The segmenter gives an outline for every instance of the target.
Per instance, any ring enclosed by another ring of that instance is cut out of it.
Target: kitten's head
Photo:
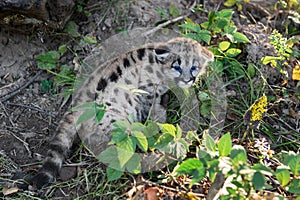
[[[155,48],[154,52],[157,60],[162,64],[166,66],[163,70],[165,75],[167,79],[172,81],[182,88],[187,88],[191,86],[199,75],[203,75],[205,72],[206,66],[208,62],[213,61],[214,57],[212,53],[204,48],[199,43],[194,40],[187,38],[179,37],[181,38],[175,38],[171,40],[166,43]]]

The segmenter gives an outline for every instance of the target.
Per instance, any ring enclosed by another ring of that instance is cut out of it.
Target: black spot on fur
[[[120,77],[122,75],[122,71],[119,65],[117,68],[117,72],[119,75]]]
[[[107,81],[105,79],[101,78],[98,83],[97,88],[98,91],[103,91],[105,89],[107,85]]]
[[[126,58],[124,58],[123,61],[124,68],[130,67],[130,63],[128,59]]]
[[[110,81],[115,82],[117,81],[119,77],[118,76],[114,71],[110,76],[110,78],[109,76]]]
[[[159,55],[159,54],[163,54],[169,52],[168,50],[164,49],[155,49],[155,53]]]
[[[135,57],[134,59],[132,52],[131,54],[130,57],[131,55],[131,59],[135,64],[136,62]]]
[[[137,56],[139,60],[142,60],[145,55],[145,50],[143,47],[142,49],[138,49],[137,52]]]
[[[107,107],[108,106],[111,106],[111,103],[110,102],[106,102]]]
[[[149,63],[153,64],[154,63],[154,59],[152,54],[149,54]]]

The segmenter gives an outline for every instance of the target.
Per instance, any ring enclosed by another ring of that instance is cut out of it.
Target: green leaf
[[[200,162],[200,160],[193,158],[191,158],[186,160],[181,164],[180,165],[176,171],[179,175],[183,174],[187,174],[193,176],[190,185],[191,186],[195,183],[200,181],[204,178],[206,174],[206,170],[202,162]]]
[[[245,149],[244,150],[243,146],[239,145],[235,145],[232,149],[230,155],[231,160],[232,158],[232,163],[240,163],[245,164],[247,161],[247,155]]]
[[[232,147],[232,143],[230,133],[227,133],[221,137],[219,141],[218,146],[219,156],[225,156],[229,155],[230,152]]]
[[[256,69],[254,65],[254,64],[249,63],[248,66],[247,71],[248,75],[252,78],[254,77],[256,73]]]
[[[109,167],[106,168],[106,172],[108,179],[108,181],[112,181],[120,179],[124,172],[122,171],[117,170]]]
[[[170,124],[158,124],[161,129],[161,130],[163,134],[166,133],[167,133],[173,136],[174,138],[176,135],[176,129],[174,125]]]
[[[172,4],[169,9],[170,15],[174,18],[178,17],[179,13],[179,11],[177,7],[173,4]]]
[[[42,69],[50,70],[56,68],[56,64],[57,64],[60,58],[60,56],[58,52],[56,51],[51,51],[44,53],[40,55],[37,57],[36,58],[37,63],[39,68]]]
[[[94,36],[85,36],[82,40],[82,42],[89,44],[97,44],[97,41]]]
[[[242,52],[240,51],[242,50],[235,48],[231,48],[229,49],[225,52],[226,56],[231,57],[235,57]]]
[[[110,143],[112,144],[116,144],[122,141],[123,139],[124,141],[127,137],[128,136],[126,132],[120,129],[116,128],[112,130],[111,135],[112,136],[111,141]]]
[[[252,181],[252,183],[255,189],[258,190],[262,189],[262,188],[265,184],[265,176],[260,172],[256,171],[253,176]]]
[[[178,139],[182,137],[182,130],[178,124],[176,126],[176,138],[178,138]]]
[[[210,43],[211,37],[210,32],[206,30],[201,30],[197,33],[190,33],[186,34],[186,36],[195,40],[199,42],[203,41],[207,43],[208,44]]]
[[[278,181],[280,182],[281,186],[285,186],[289,183],[290,179],[290,175],[289,171],[286,167],[282,166],[278,166],[280,167],[277,167],[276,172],[275,174]]]
[[[300,173],[300,155],[295,155],[290,161],[289,159],[288,166],[290,167],[291,171],[292,172],[294,176],[298,176]]]
[[[167,146],[168,146],[169,143],[174,140],[174,136],[168,133],[163,133],[165,134],[160,135],[158,139],[156,141],[153,146],[155,147],[153,148],[160,149],[161,149]]]
[[[95,117],[96,120],[97,125],[103,118],[105,113],[105,106],[101,107],[103,108],[97,109],[96,110],[96,119]]]
[[[247,37],[247,36],[239,32],[236,32],[232,34],[233,36],[233,40],[236,42],[247,43],[251,43],[251,42]]]
[[[298,194],[299,196],[300,192],[300,180],[296,179],[294,179],[287,187],[287,191],[294,194]]]
[[[78,25],[73,21],[69,21],[66,28],[66,32],[72,36],[73,37],[79,37],[81,36],[79,32],[78,31]]]
[[[61,45],[59,48],[58,52],[61,54],[59,55],[61,55],[65,53],[67,49],[67,46],[65,45]]]
[[[136,148],[136,144],[132,137],[128,136],[126,136],[125,139],[120,141],[121,142],[116,143],[116,144],[119,148],[125,150],[123,151],[128,151],[128,153],[134,153]]]
[[[229,47],[231,43],[227,41],[221,41],[223,42],[219,43],[219,48],[223,51],[227,50]]]
[[[82,124],[83,123],[93,118],[94,118],[96,113],[95,114],[95,109],[88,109],[84,111],[79,117],[76,122],[76,125]]]
[[[228,1],[224,2],[224,6],[229,7],[234,6],[236,4],[236,0],[226,0]]]
[[[209,151],[216,152],[216,145],[214,140],[208,133],[205,139],[205,146]]]
[[[137,142],[137,144],[142,151],[147,152],[148,148],[148,143],[147,139],[143,133],[139,131],[133,131],[131,132],[133,137],[135,137],[135,138]]]
[[[109,147],[102,152],[97,157],[100,161],[104,163],[109,164],[110,167],[116,169],[120,171],[124,171],[124,165],[129,159],[130,159],[131,155],[128,155],[122,160],[126,159],[126,161],[123,165],[122,167],[121,164],[119,160],[119,156],[120,157],[118,148],[116,146],[112,146],[110,147]]]
[[[136,174],[141,173],[141,159],[140,157],[136,152],[126,164],[126,169],[131,173]]]
[[[224,9],[217,12],[217,17],[225,19],[228,21],[232,18],[233,10],[231,9]]]
[[[271,64],[275,65],[274,62],[275,64],[277,60],[282,60],[282,58],[280,57],[270,56],[266,56],[261,59],[262,64],[266,65],[270,63],[273,63]]]

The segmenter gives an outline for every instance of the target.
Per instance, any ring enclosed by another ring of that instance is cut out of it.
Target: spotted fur
[[[63,162],[66,157],[75,137],[77,133],[86,145],[97,155],[106,148],[106,144],[110,139],[110,133],[113,127],[112,123],[118,120],[126,119],[128,115],[133,114],[135,121],[143,122],[149,118],[163,123],[166,118],[166,110],[162,104],[163,96],[169,88],[168,85],[174,83],[180,87],[185,88],[190,87],[195,81],[197,77],[205,72],[205,67],[209,61],[213,61],[213,55],[194,40],[186,38],[175,38],[165,43],[152,44],[127,53],[111,61],[106,62],[104,67],[97,67],[74,96],[73,106],[81,105],[87,102],[95,102],[106,105],[106,112],[101,122],[97,125],[92,119],[75,127],[75,123],[83,111],[70,111],[66,113],[57,128],[56,136],[51,143],[48,155],[42,167],[37,175],[33,178],[33,184],[39,188],[48,183],[53,181],[58,174]],[[144,91],[138,95],[132,92],[132,88],[138,89]]]

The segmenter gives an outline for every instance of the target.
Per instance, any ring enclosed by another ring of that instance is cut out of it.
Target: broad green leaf
[[[49,51],[47,52],[42,54],[37,57],[36,58],[37,63],[39,68],[42,69],[50,70],[56,68],[56,64],[57,64],[60,58],[60,56],[58,52],[56,51]]]
[[[235,57],[242,52],[240,51],[242,50],[235,48],[231,48],[229,49],[225,52],[226,56],[231,57]]]
[[[105,112],[105,107],[98,109],[96,109],[96,122],[97,124],[101,121],[104,116]]]
[[[123,140],[124,140],[128,137],[127,133],[120,129],[116,128],[111,131],[111,136],[112,136],[110,144],[116,144],[122,141]]]
[[[95,114],[95,109],[88,109],[84,111],[79,117],[76,122],[76,126],[77,125],[81,124],[95,117],[96,113]]]
[[[205,147],[210,151],[215,152],[216,150],[216,145],[214,140],[208,133],[205,139]]]
[[[161,129],[161,130],[163,134],[166,133],[167,133],[173,136],[174,138],[176,135],[176,129],[174,125],[170,124],[158,124]]]
[[[139,131],[133,131],[131,132],[133,137],[136,139],[137,143],[137,144],[142,151],[147,152],[148,148],[148,143],[147,139],[143,133]]]
[[[289,183],[290,179],[290,175],[289,171],[286,167],[282,166],[278,166],[280,167],[277,167],[276,172],[275,174],[278,181],[280,182],[281,186],[285,186]]]
[[[236,42],[247,43],[251,43],[251,42],[247,37],[247,36],[239,32],[236,32],[232,34],[233,36],[234,41]]]
[[[243,146],[239,145],[234,145],[232,149],[230,155],[230,157],[232,160],[233,165],[235,163],[240,163],[245,164],[247,161],[247,155],[245,149],[244,150]]]
[[[193,158],[191,158],[186,160],[181,164],[180,165],[176,171],[179,175],[183,174],[187,174],[192,176],[192,180],[190,184],[190,187],[195,183],[200,181],[204,178],[206,174],[206,170],[201,161],[200,163],[200,160]]]
[[[130,128],[130,124],[126,121],[122,120],[118,121],[117,121],[113,123],[113,126],[125,132],[126,130]]]
[[[106,168],[106,172],[108,179],[108,181],[112,181],[120,179],[124,172],[122,171],[117,170],[109,167]]]
[[[168,146],[169,143],[174,140],[174,136],[168,133],[163,133],[165,134],[160,135],[158,139],[156,141],[153,146],[155,147],[153,148],[160,149],[161,149],[167,146]]]
[[[199,42],[203,41],[207,43],[208,44],[210,44],[211,38],[211,33],[209,31],[205,30],[200,30],[196,33],[190,33],[186,34],[186,36],[195,40]]]
[[[149,121],[151,122],[146,122],[148,123],[145,128],[144,131],[144,135],[148,138],[149,138],[155,135],[159,132],[159,128],[157,124],[155,122]]]
[[[262,189],[265,184],[265,177],[262,173],[257,171],[258,172],[255,172],[252,179],[252,183],[255,189],[258,190]]]
[[[116,143],[116,144],[119,148],[125,150],[123,151],[128,151],[128,153],[131,152],[129,153],[134,153],[136,148],[136,144],[134,140],[131,138],[133,137],[127,136],[126,135],[125,139],[120,141],[121,142]]]
[[[182,130],[178,124],[176,126],[176,138],[181,138],[182,136]]]
[[[231,151],[232,147],[232,143],[230,133],[227,133],[221,137],[219,141],[218,146],[219,156],[225,156],[229,155],[229,154]]]
[[[221,41],[223,42],[219,43],[219,48],[223,51],[227,50],[229,47],[231,43],[227,41]]]
[[[207,168],[209,173],[209,177],[212,182],[214,182],[214,180],[217,174],[218,171],[219,173],[219,160],[217,159],[213,159],[212,161],[208,162],[208,166]]]
[[[300,195],[300,180],[296,179],[295,179],[286,187],[288,192],[295,194]]]
[[[116,146],[112,146],[110,147],[109,147],[102,152],[97,157],[100,161],[104,163],[109,164],[109,166],[115,169],[122,171],[124,171],[124,165],[122,168],[120,162],[118,158],[119,158],[119,152],[117,147]],[[129,160],[131,156],[130,155],[125,157],[127,157],[127,160]]]
[[[140,157],[136,152],[126,164],[126,169],[131,173],[136,174],[141,173],[141,159]]]
[[[300,173],[300,155],[295,155],[288,163],[289,168],[290,166],[291,172],[292,172],[294,176],[298,176]]]
[[[233,10],[231,9],[224,9],[219,11],[218,10],[217,15],[220,19],[221,18],[229,20],[231,19],[233,12]]]

